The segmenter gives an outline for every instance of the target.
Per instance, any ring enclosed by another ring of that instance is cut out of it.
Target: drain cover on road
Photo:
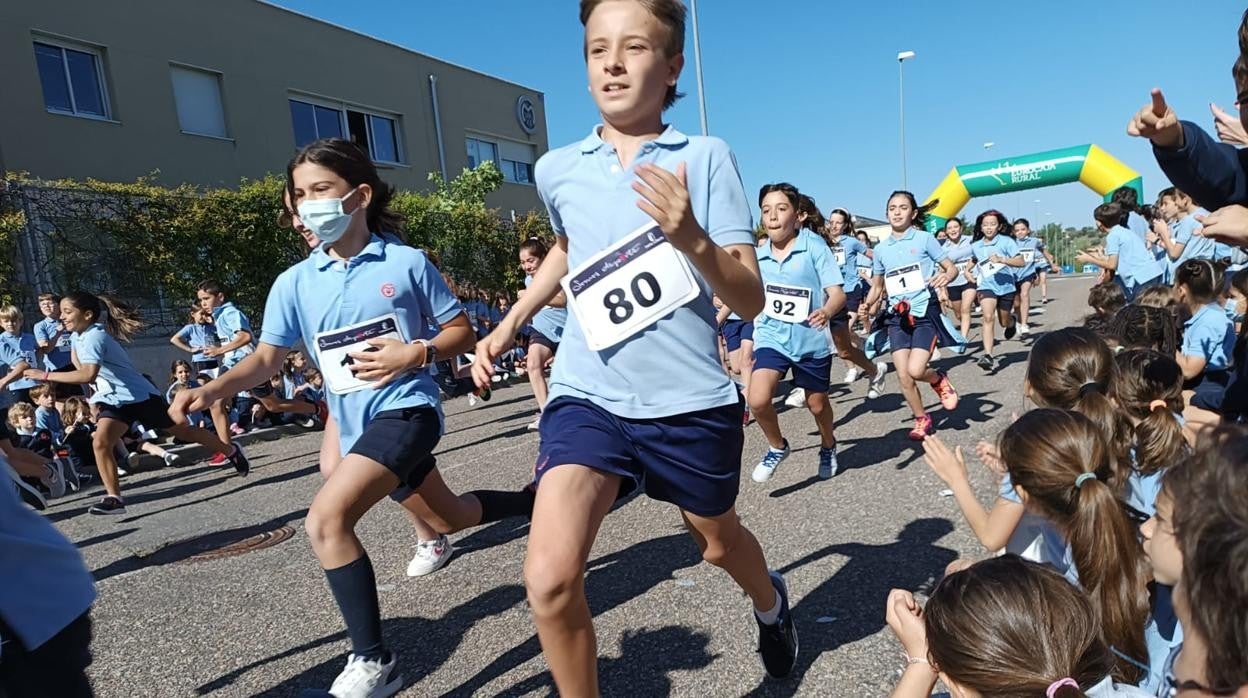
[[[296,531],[288,525],[282,525],[273,529],[262,531],[241,539],[237,538],[237,532],[228,532],[221,534],[213,534],[192,540],[179,545],[183,553],[191,553],[178,560],[179,563],[202,562],[237,556],[276,545],[292,538]]]

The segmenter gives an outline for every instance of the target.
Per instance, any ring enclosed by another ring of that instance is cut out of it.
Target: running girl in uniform
[[[753,335],[754,323],[743,319],[727,305],[721,303],[717,313],[716,319],[725,343],[730,371],[739,376],[742,395],[748,398],[754,364],[754,344]],[[748,425],[751,416],[747,401],[743,414],[743,425]]]
[[[843,278],[832,252],[822,238],[811,232],[798,229],[798,191],[791,184],[783,183],[762,186],[759,196],[762,222],[770,240],[756,250],[765,296],[764,310],[755,322],[754,372],[748,397],[752,411],[770,446],[751,474],[754,482],[766,482],[790,452],[789,442],[783,437],[772,400],[777,384],[791,369],[795,386],[804,390],[805,403],[815,420],[820,436],[818,471],[820,479],[829,479],[837,473],[833,410],[826,396],[830,380],[831,351],[821,329],[844,308]]]
[[[545,305],[532,319],[526,369],[535,399],[538,403],[539,415],[527,428],[531,431],[538,430],[542,412],[545,408],[548,397],[548,388],[545,372],[546,366],[557,353],[567,319],[566,299],[561,291]],[[521,265],[524,272],[526,289],[530,286],[548,253],[546,245],[538,238],[530,238],[521,245],[519,255]]]
[[[536,183],[559,239],[526,292],[496,331],[478,345],[473,373],[478,386],[488,385],[492,361],[511,345],[517,329],[559,291],[562,277],[571,309],[541,426],[537,496],[524,570],[528,595],[543,650],[560,695],[581,697],[598,695],[596,642],[584,584],[585,564],[599,528],[624,480],[643,483],[648,496],[677,505],[705,560],[725,569],[750,598],[759,627],[758,647],[767,675],[779,678],[791,673],[799,649],[783,577],[768,570],[761,546],[736,513],[743,440],[739,396],[718,359],[713,293],[743,317],[755,317],[764,309],[749,204],[730,148],[718,138],[688,136],[662,123],[663,110],[677,99],[676,85],[682,66],[686,6],[678,0],[581,0],[589,87],[604,122],[578,143],[549,151],[536,164]]]
[[[851,216],[845,209],[837,208],[830,213],[825,229],[829,237],[829,245],[844,282],[845,306],[829,320],[828,325],[834,345],[840,358],[850,365],[844,377],[845,384],[852,384],[863,372],[871,379],[867,397],[874,399],[881,395],[888,365],[882,361],[872,364],[860,347],[861,341],[852,331],[863,303],[868,284],[858,273],[859,255],[865,255],[867,247],[855,237]]]
[[[383,644],[375,578],[371,563],[354,531],[355,524],[374,504],[403,484],[413,489],[423,517],[444,533],[525,512],[498,492],[478,492],[456,497],[443,483],[432,454],[444,428],[436,385],[427,368],[442,355],[452,356],[471,346],[473,335],[463,309],[423,252],[376,233],[398,217],[387,208],[394,190],[380,181],[371,159],[353,143],[339,139],[316,140],[299,151],[287,167],[287,186],[301,220],[322,243],[311,256],[286,270],[275,281],[266,303],[265,322],[256,351],[205,387],[178,393],[169,412],[177,419],[278,373],[289,347],[300,340],[318,356],[328,391],[329,408],[338,429],[341,460],[311,503],[305,526],[344,619],[353,652],[329,692],[336,697],[364,698],[392,695],[402,684],[395,656]]]
[[[942,246],[951,261],[957,269],[957,273],[944,290],[959,324],[960,333],[969,339],[973,310],[976,300],[977,289],[971,268],[974,263],[972,251],[972,240],[964,234],[964,226],[960,218],[951,218],[945,223],[946,241]]]
[[[1018,296],[1016,305],[1019,335],[1023,337],[1030,335],[1029,323],[1031,290],[1038,277],[1040,261],[1044,259],[1044,241],[1032,236],[1028,219],[1020,218],[1013,223],[1013,234],[1024,263],[1022,267],[1014,270],[1017,281]]]
[[[1007,232],[1009,224],[1004,215],[994,209],[979,214],[975,224],[972,250],[975,261],[974,268],[977,272],[978,286],[977,296],[981,306],[982,341],[984,353],[976,363],[987,372],[995,372],[997,365],[993,352],[995,340],[995,324],[998,319],[1004,330],[1005,339],[1012,339],[1018,331],[1011,312],[1016,299],[1016,278],[1014,270],[1025,266],[1024,257],[1020,254],[1017,242]]]
[[[873,273],[873,245],[867,234],[862,231],[856,231],[853,236],[863,245],[864,250],[858,254],[855,261],[857,276],[865,282],[867,287],[864,291],[864,301],[858,311],[858,320],[864,334],[868,333],[873,324],[873,314],[865,301],[866,292],[868,292]]]
[[[142,319],[134,308],[107,296],[76,292],[64,297],[61,302],[61,316],[64,327],[72,332],[72,359],[77,370],[51,373],[34,369],[26,370],[26,378],[55,383],[80,384],[92,383],[95,388],[88,402],[98,407],[97,426],[93,436],[92,449],[106,494],[100,502],[88,509],[91,514],[123,514],[126,510],[119,483],[115,448],[134,423],[139,422],[148,428],[168,433],[179,439],[197,443],[217,453],[227,454],[226,459],[240,475],[247,475],[251,467],[240,446],[219,439],[211,431],[188,424],[185,414],[171,421],[162,393],[136,369],[119,341],[127,341],[143,327]]]
[[[915,425],[908,435],[910,439],[920,441],[935,431],[931,417],[926,413],[917,386],[918,380],[930,384],[946,410],[956,409],[958,396],[946,373],[929,367],[928,362],[937,342],[940,308],[933,289],[945,286],[958,271],[935,239],[923,229],[927,212],[936,202],[920,208],[911,192],[897,190],[887,200],[887,217],[892,230],[874,248],[872,285],[866,301],[867,308],[876,309],[886,294],[890,305],[886,322],[891,353],[903,395],[915,418]]]

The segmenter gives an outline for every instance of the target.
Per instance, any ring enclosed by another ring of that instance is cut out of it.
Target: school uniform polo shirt
[[[1111,228],[1106,237],[1105,256],[1118,256],[1117,274],[1129,286],[1137,286],[1162,276],[1162,268],[1155,258],[1149,253],[1142,238],[1126,228],[1116,226]]]
[[[1173,226],[1173,237],[1175,242],[1185,245],[1179,257],[1172,262],[1171,269],[1175,269],[1189,259],[1205,259],[1214,260],[1216,256],[1215,252],[1216,245],[1213,239],[1193,234],[1202,227],[1193,215],[1187,215],[1175,222]]]
[[[49,342],[60,333],[59,338],[51,350],[44,355],[44,365],[47,370],[51,371],[68,366],[71,362],[71,348],[70,332],[62,331],[63,325],[57,318],[46,317],[34,325],[33,332],[37,342]]]
[[[1038,238],[1029,235],[1021,239],[1014,238],[1019,251],[1024,257],[1024,266],[1013,270],[1017,279],[1024,279],[1037,273],[1037,264],[1042,257],[1043,241]]]
[[[1224,370],[1230,366],[1236,338],[1233,324],[1226,316],[1224,308],[1211,303],[1201,307],[1185,323],[1181,351],[1185,356],[1202,357],[1206,360],[1205,372]]]
[[[829,245],[839,269],[843,280],[843,289],[848,294],[858,290],[865,282],[857,273],[858,257],[865,254],[867,247],[853,236],[843,235]]]
[[[970,283],[964,273],[974,261],[972,246],[973,242],[967,235],[961,235],[956,243],[948,240],[942,244],[942,248],[946,253],[950,261],[957,267],[958,273],[957,277],[950,282],[949,287],[961,287]]]
[[[97,365],[99,369],[94,384],[95,391],[89,399],[90,403],[120,406],[145,401],[151,396],[160,394],[156,387],[141,373],[136,369],[126,351],[117,340],[107,333],[103,325],[96,323],[82,332],[72,334],[73,349],[82,365]]]
[[[917,263],[923,283],[914,284],[915,288],[896,293],[889,292],[889,303],[905,300],[911,305],[911,316],[921,317],[926,314],[931,291],[925,282],[932,277],[938,265],[947,258],[947,254],[932,234],[911,227],[901,237],[890,231],[874,248],[873,269],[874,276],[883,276]],[[885,288],[889,287],[885,278]]]
[[[246,332],[254,335],[248,319],[232,302],[227,302],[212,310],[217,334],[222,345],[235,341],[236,335],[240,332]],[[231,368],[254,351],[251,343],[220,356],[220,361],[225,368]]]
[[[807,231],[799,231],[786,257],[781,260],[774,256],[770,240],[757,249],[758,262],[765,290],[768,285],[781,285],[805,290],[809,295],[809,313],[824,305],[826,287],[843,286],[843,279],[832,252],[822,239]],[[814,329],[807,323],[805,314],[796,322],[788,322],[769,315],[766,309],[754,322],[755,349],[770,348],[795,361],[804,358],[822,358],[831,354],[823,329]],[[768,303],[777,298],[777,294],[768,294]]]
[[[535,182],[556,233],[567,241],[569,270],[575,269],[651,220],[637,205],[640,196],[632,189],[638,164],[652,164],[674,173],[681,162],[686,165],[689,196],[694,217],[717,246],[754,245],[751,210],[733,154],[725,142],[715,137],[689,137],[670,126],[654,140],[643,144],[633,163],[623,168],[614,147],[601,139],[598,126],[583,141],[547,152],[535,167]],[[560,349],[550,380],[550,400],[568,396],[586,400],[619,417],[641,419],[663,417],[735,404],[738,393],[721,366],[718,353],[716,315],[710,287],[694,267],[691,275],[702,292],[640,332],[602,351],[590,350],[576,313],[569,311]]]
[[[422,251],[374,234],[360,253],[348,260],[336,259],[319,247],[306,259],[284,271],[274,283],[267,300],[260,342],[287,349],[301,339],[317,357],[316,364],[326,373],[326,361],[315,340],[317,334],[363,325],[375,328],[383,326],[385,315],[394,314],[400,339],[406,342],[430,336],[431,328],[448,323],[465,310]],[[409,407],[440,407],[438,387],[428,370],[413,371],[381,388],[369,387],[340,395],[327,387],[326,401],[341,430],[341,453],[345,455],[364,431],[365,426],[381,412]]]
[[[0,343],[6,346],[10,355],[26,361],[30,368],[40,369],[40,362],[38,361],[37,346],[34,336],[29,333],[23,333],[19,335],[14,335],[3,331],[0,335]],[[9,390],[21,390],[35,387],[38,382],[22,377],[9,384]],[[11,365],[17,361],[10,361]]]
[[[1019,245],[1016,240],[998,233],[991,241],[984,237],[972,244],[973,254],[977,262],[979,289],[991,292],[999,296],[1016,293],[1016,281],[1015,268],[999,262],[988,274],[989,259],[994,255],[1006,260],[1020,255]]]
[[[530,322],[532,328],[554,342],[561,342],[563,333],[567,320],[567,308],[544,306],[534,315]],[[531,285],[533,277],[526,275],[525,280],[526,289]]]

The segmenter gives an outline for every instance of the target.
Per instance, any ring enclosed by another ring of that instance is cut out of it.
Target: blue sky
[[[922,200],[952,166],[1094,142],[1142,173],[1149,200],[1165,183],[1146,142],[1125,136],[1125,123],[1160,85],[1178,114],[1211,130],[1210,100],[1230,110],[1235,96],[1230,70],[1237,53],[1236,32],[1245,3],[1215,0],[1180,5],[1152,0],[1004,2],[986,0],[870,2],[822,1],[760,3],[755,0],[701,0],[699,10],[710,131],[733,145],[749,193],[770,181],[787,180],[814,196],[824,210],[838,205],[880,219],[888,193],[901,186],[898,122],[898,50],[914,50],[918,57],[905,63],[906,132],[909,186]],[[454,2],[282,0],[277,4],[544,91],[552,147],[581,139],[597,119],[581,53],[582,33],[575,0],[458,0]],[[1010,216],[1088,226],[1098,196],[1077,184],[996,196],[990,203]],[[686,43],[687,67],[678,87],[689,95],[668,112],[668,120],[690,134],[699,130],[691,31]],[[975,215],[989,204],[975,198],[962,213]],[[996,144],[989,154],[982,147],[987,140]]]

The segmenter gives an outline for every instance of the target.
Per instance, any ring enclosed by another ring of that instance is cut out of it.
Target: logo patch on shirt
[[[389,282],[382,284],[380,289],[381,295],[386,298],[391,298],[395,296],[397,291],[395,284]]]

